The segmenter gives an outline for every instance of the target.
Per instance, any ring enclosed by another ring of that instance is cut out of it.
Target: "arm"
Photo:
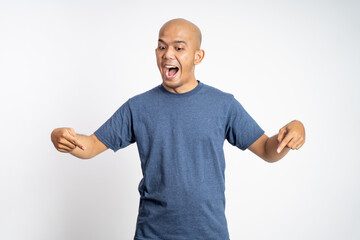
[[[300,121],[294,120],[286,125],[280,129],[278,134],[270,138],[265,135],[263,135],[249,147],[250,152],[251,151],[263,159],[268,162],[275,162],[279,160],[283,157],[288,153],[290,149],[298,149],[304,144],[305,140],[305,130],[303,125]]]
[[[97,137],[93,134],[89,136],[77,134],[75,132],[72,128],[57,128],[52,131],[51,135],[51,139],[56,149],[61,152],[68,153],[72,154],[72,155],[82,159],[89,159],[108,149]]]

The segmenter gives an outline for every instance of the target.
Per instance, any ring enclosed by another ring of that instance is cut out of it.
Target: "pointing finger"
[[[280,153],[284,148],[289,143],[292,138],[292,136],[288,135],[285,136],[285,137],[280,143],[277,149],[277,153]]]
[[[74,144],[81,149],[84,150],[86,149],[85,145],[84,145],[76,138],[74,138],[73,141]]]
[[[281,128],[279,131],[277,139],[279,144],[281,143],[283,139],[286,132],[285,128]]]
[[[72,133],[68,131],[69,134],[68,135],[66,139],[73,144],[83,150],[87,149],[86,148],[85,145],[82,144]]]
[[[71,142],[66,138],[61,138],[59,141],[59,146],[60,144],[65,146],[71,149],[77,148],[76,147],[76,145]]]

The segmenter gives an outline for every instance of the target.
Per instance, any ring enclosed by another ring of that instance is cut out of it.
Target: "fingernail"
[[[277,152],[278,153],[280,153],[280,149],[278,147]]]
[[[81,147],[83,148],[81,149],[86,150],[86,147],[84,146]]]

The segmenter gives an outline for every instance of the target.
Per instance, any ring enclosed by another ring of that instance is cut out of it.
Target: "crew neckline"
[[[168,91],[161,83],[159,87],[162,92],[170,96],[177,97],[185,97],[190,96],[196,93],[202,88],[204,84],[198,80],[197,79],[198,85],[196,87],[191,90],[184,93],[176,93]]]

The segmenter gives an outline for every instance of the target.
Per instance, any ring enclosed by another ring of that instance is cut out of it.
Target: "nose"
[[[174,50],[173,52],[172,48],[167,48],[164,53],[163,56],[164,59],[174,59]]]

